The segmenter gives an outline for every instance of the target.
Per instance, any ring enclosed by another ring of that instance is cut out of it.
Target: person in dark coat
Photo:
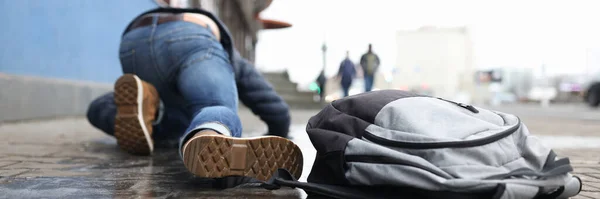
[[[380,62],[378,55],[373,52],[371,43],[370,45],[369,43],[367,53],[361,56],[360,64],[363,70],[364,81],[365,87],[365,92],[367,92],[371,91],[374,83],[375,74],[379,68]]]
[[[323,71],[322,69],[316,81],[319,87],[319,92],[320,100],[322,101],[324,100],[325,88],[327,79],[326,78],[324,73],[324,69]]]
[[[353,79],[356,75],[356,71],[355,66],[349,57],[349,53],[347,50],[346,54],[346,58],[341,62],[337,77],[339,80],[341,77],[341,86],[343,90],[344,97],[347,97],[349,94],[349,90],[352,84]]]

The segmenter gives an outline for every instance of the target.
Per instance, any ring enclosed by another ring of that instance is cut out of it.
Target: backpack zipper
[[[441,98],[437,98],[437,99],[451,103],[466,109],[474,113],[479,113],[479,112],[476,108],[471,105],[457,102],[452,101]]]
[[[447,175],[449,174],[442,173],[431,168],[420,165],[413,162],[408,161],[404,161],[401,159],[397,159],[391,158],[387,156],[373,155],[345,155],[344,157],[344,161],[348,163],[353,163],[351,162],[359,163],[382,164],[402,165],[419,168],[423,170],[425,170],[438,176],[440,176],[446,178],[452,178],[452,176]]]
[[[391,140],[377,136],[367,131],[364,131],[363,138],[382,145],[401,148],[412,149],[425,149],[448,148],[461,148],[474,147],[483,145],[491,143],[506,137],[512,134],[517,131],[520,127],[521,122],[519,118],[517,123],[513,126],[506,130],[496,134],[486,137],[472,140],[462,141],[453,141],[421,143],[413,142],[407,142],[401,141]]]

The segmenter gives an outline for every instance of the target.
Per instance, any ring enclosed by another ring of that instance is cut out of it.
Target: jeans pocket
[[[208,36],[199,34],[201,35],[188,35],[171,39],[167,41],[167,48],[169,52],[169,56],[172,62],[180,66],[184,66],[190,62],[202,60],[211,58],[216,52],[223,51],[220,43],[212,38]],[[190,58],[195,60],[189,60]]]
[[[135,49],[129,49],[131,50],[122,51],[119,53],[119,57],[121,64],[123,73],[129,73],[136,74],[135,65]]]

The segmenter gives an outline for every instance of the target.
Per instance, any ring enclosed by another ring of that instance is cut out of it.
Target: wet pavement
[[[164,144],[151,156],[133,156],[121,151],[116,145],[116,140],[95,129],[83,118],[64,119],[5,124],[0,125],[0,198],[171,198],[305,198],[306,194],[302,190],[287,188],[271,191],[259,187],[255,183],[227,189],[221,189],[215,180],[196,178],[186,171],[176,150]],[[292,133],[294,140],[303,149],[305,162],[313,163],[315,151],[307,136],[301,133],[305,128],[304,124],[297,124],[298,120],[305,121],[316,112],[313,111],[297,111],[293,118]],[[242,121],[245,127],[245,137],[259,136],[265,132],[266,126],[248,112],[242,112]],[[304,171],[310,170],[310,164],[305,164]],[[305,181],[308,171],[300,178]]]
[[[83,117],[66,119],[0,124],[0,198],[228,198],[305,198],[306,194],[301,190],[288,188],[271,191],[262,189],[252,184],[223,190],[214,188],[216,181],[196,178],[186,171],[175,149],[158,148],[154,155],[146,157],[130,155],[119,150],[114,139],[91,127]],[[538,135],[548,145],[554,148],[560,156],[569,156],[577,174],[584,180],[583,192],[575,198],[600,198],[600,110],[588,112],[583,120],[580,116],[568,117],[578,112],[567,109],[541,109],[536,106],[527,106],[526,108],[496,107],[501,111],[515,113],[520,116],[534,134]],[[315,151],[304,131],[306,121],[317,111],[302,111],[298,110],[293,112],[292,138],[302,148],[304,155],[304,171],[300,180],[305,181],[314,160]],[[245,136],[260,136],[266,129],[264,125],[248,111],[242,111],[242,121],[245,127]],[[549,117],[560,112],[561,116]]]

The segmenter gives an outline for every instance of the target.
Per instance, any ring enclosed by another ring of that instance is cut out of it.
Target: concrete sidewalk
[[[39,198],[43,197],[58,198],[138,198],[142,197],[163,198],[186,198],[190,197],[211,198],[300,198],[307,197],[302,190],[288,188],[270,191],[255,187],[242,187],[223,190],[212,189],[209,181],[195,178],[186,171],[175,150],[158,149],[152,157],[132,156],[119,150],[114,139],[91,127],[84,118],[72,118],[46,121],[34,121],[23,123],[13,123],[0,125],[0,198]],[[584,180],[583,192],[575,198],[600,198],[600,149],[591,147],[583,149],[570,146],[556,148],[558,155],[570,157],[576,174]],[[304,155],[304,171],[301,180],[305,180],[314,161],[315,151],[304,131],[306,121],[316,111],[293,111],[292,138],[302,148]],[[255,136],[263,134],[266,127],[249,112],[243,112],[242,118],[246,131],[245,136]],[[557,135],[557,132],[550,132],[549,136]],[[551,126],[561,124],[546,124]]]

